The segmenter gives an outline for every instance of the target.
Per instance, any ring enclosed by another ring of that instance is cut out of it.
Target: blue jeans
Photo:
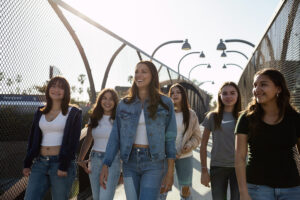
[[[227,191],[228,183],[229,181],[230,189],[230,199],[233,200],[239,200],[239,194],[238,185],[235,172],[235,168],[233,167],[223,167],[211,166],[210,171],[210,176],[212,192],[212,196],[214,200],[223,200],[227,198]]]
[[[76,175],[76,166],[74,161],[72,161],[69,168],[67,172],[67,177],[59,177],[57,174],[59,164],[58,160],[58,156],[39,156],[35,161],[31,168],[31,172],[26,190],[25,196],[24,200],[42,200],[45,194],[49,188],[51,188],[52,200],[66,200],[68,199],[71,187]]]
[[[300,198],[300,186],[293,187],[289,188],[274,188],[267,186],[263,185],[259,185],[251,184],[247,183],[248,188],[248,192],[252,200],[299,200]]]
[[[175,173],[177,177],[178,183],[181,189],[182,186],[192,186],[193,164],[193,156],[189,156],[191,157],[188,157],[180,159],[176,159],[175,162],[175,169],[176,169]],[[158,200],[166,200],[167,198],[168,192],[166,193],[160,194]],[[188,198],[184,198],[187,199],[192,199],[191,194]]]
[[[93,200],[97,200],[101,199],[106,200],[112,200],[114,196],[116,187],[117,186],[120,175],[120,168],[121,170],[120,162],[120,158],[118,153],[116,157],[115,157],[111,166],[109,169],[109,173],[107,181],[107,185],[106,189],[103,189],[100,185],[100,173],[103,165],[103,161],[105,154],[106,153],[91,151],[90,158],[91,161],[90,166],[91,172],[89,175],[91,186],[93,198]]]
[[[150,153],[148,148],[133,148],[128,161],[129,162],[123,163],[123,175],[126,198],[129,200],[156,200],[159,194],[161,184],[164,172],[164,160],[156,161],[151,161]]]

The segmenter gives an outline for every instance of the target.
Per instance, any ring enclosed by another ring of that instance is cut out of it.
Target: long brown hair
[[[117,106],[119,99],[117,92],[113,89],[109,88],[104,88],[99,94],[97,98],[96,102],[93,106],[92,111],[92,113],[90,117],[90,121],[88,125],[88,127],[94,128],[98,126],[98,121],[102,118],[104,114],[104,110],[102,106],[101,107],[101,102],[104,96],[107,92],[111,93],[114,103],[114,108],[113,106],[112,113],[110,119],[113,120],[115,119],[116,111]]]
[[[282,73],[276,69],[272,68],[267,68],[260,70],[253,76],[258,76],[263,75],[267,76],[274,84],[276,86],[280,88],[281,89],[280,93],[278,93],[276,101],[279,111],[278,117],[276,121],[278,122],[283,117],[286,112],[294,112],[297,110],[291,105],[290,100],[290,93],[287,87],[287,85],[284,77]],[[256,132],[255,129],[257,129],[260,121],[263,117],[265,113],[262,107],[256,100],[255,96],[253,94],[252,100],[248,105],[247,109],[246,110],[246,116],[249,116],[251,121],[250,126],[251,132]]]
[[[231,86],[235,88],[237,92],[238,95],[237,100],[234,106],[233,113],[232,111],[233,116],[237,121],[239,114],[239,113],[241,110],[241,97],[239,89],[237,85],[233,82],[229,81],[230,82],[225,82],[221,87],[218,92],[218,99],[217,106],[216,110],[210,113],[210,114],[214,114],[214,118],[215,130],[220,128],[221,126],[221,122],[223,117],[224,109],[225,106],[221,98],[222,89],[227,86]]]
[[[70,86],[68,82],[65,78],[60,76],[55,76],[57,77],[53,77],[49,82],[46,88],[46,93],[45,91],[46,99],[46,106],[40,109],[40,111],[44,114],[45,114],[49,113],[52,107],[53,102],[49,94],[49,91],[51,87],[56,85],[57,83],[58,85],[58,86],[64,90],[64,96],[62,100],[61,105],[62,114],[65,115],[68,113],[68,109],[70,101]]]
[[[140,61],[136,66],[140,64],[143,64],[147,66],[151,73],[152,78],[150,83],[148,87],[149,97],[149,105],[147,109],[148,109],[150,118],[155,119],[156,117],[156,112],[159,104],[161,104],[165,109],[169,110],[168,106],[162,102],[162,101],[160,96],[165,94],[161,93],[160,88],[158,74],[157,70],[155,66],[152,62],[148,61]],[[135,82],[136,81],[134,81],[130,89],[128,94],[125,98],[125,102],[126,104],[130,104],[136,99],[134,98],[138,98],[138,88]]]
[[[172,93],[172,89],[174,88],[178,88],[180,90],[181,96],[181,107],[183,115],[183,123],[185,127],[185,129],[183,135],[184,135],[189,126],[190,114],[190,110],[189,112],[190,104],[189,106],[187,95],[185,90],[183,86],[178,83],[176,83],[172,85],[169,90],[168,96],[171,97]]]

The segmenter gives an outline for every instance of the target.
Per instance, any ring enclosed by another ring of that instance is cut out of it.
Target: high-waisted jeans
[[[105,155],[105,153],[101,152],[91,151],[90,158],[90,166],[91,172],[89,175],[92,190],[93,200],[113,200],[113,199],[118,182],[120,175],[120,168],[121,170],[120,161],[120,157],[118,153],[116,157],[115,158],[110,168],[109,166],[109,172],[107,182],[106,189],[102,188],[100,185],[100,175],[103,164],[103,160]]]
[[[59,177],[57,174],[59,164],[58,160],[58,156],[39,156],[32,165],[31,172],[26,190],[25,196],[25,200],[41,200],[44,198],[45,194],[50,187],[51,190],[52,199],[57,200],[66,200],[68,199],[71,187],[76,175],[76,166],[74,161],[72,161],[68,169],[66,177]]]
[[[131,151],[130,157],[127,163],[123,163],[123,174],[126,197],[129,200],[156,200],[159,194],[161,184],[164,172],[164,160],[156,161],[152,161],[151,158],[150,153],[148,148],[133,148],[132,153]]]

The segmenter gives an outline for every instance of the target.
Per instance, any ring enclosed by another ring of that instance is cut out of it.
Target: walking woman
[[[46,106],[38,108],[35,114],[28,143],[27,153],[24,162],[24,167],[23,172],[24,176],[29,176],[28,184],[25,195],[25,200],[35,200],[42,199],[49,188],[51,188],[52,199],[57,200],[64,200],[68,199],[71,187],[76,175],[75,157],[75,153],[78,147],[81,129],[82,118],[82,114],[81,110],[69,104],[70,100],[70,86],[66,79],[62,77],[54,77],[49,82],[46,89]]]
[[[235,148],[235,138],[234,131],[239,112],[241,111],[241,99],[239,90],[237,86],[234,82],[225,82],[221,87],[218,93],[218,101],[216,110],[209,113],[202,124],[204,127],[204,131],[201,143],[200,152],[201,163],[202,167],[201,182],[204,186],[210,187],[209,182],[211,182],[212,196],[214,200],[223,200],[227,198],[227,187],[229,181],[231,200],[235,200],[239,199],[239,194],[234,165],[235,159],[234,160]],[[207,164],[207,146],[211,131],[213,135],[210,167],[210,174],[208,173]]]
[[[117,107],[116,116],[107,146],[100,178],[100,183],[102,187],[107,188],[107,179],[110,170],[109,168],[118,151],[120,150],[120,155],[123,162],[123,176],[126,198],[132,200],[156,200],[159,194],[161,183],[163,180],[164,192],[171,189],[173,183],[174,161],[176,154],[175,144],[176,134],[176,121],[174,111],[174,107],[171,99],[161,94],[160,90],[157,70],[153,63],[148,61],[142,61],[137,64],[135,71],[134,82],[129,91],[129,95],[122,100]],[[163,179],[164,167],[164,159],[168,159],[168,171]]]
[[[115,119],[116,109],[118,102],[118,96],[114,89],[103,89],[100,93],[92,111],[88,125],[87,135],[83,143],[78,159],[78,164],[83,168],[85,172],[89,174],[93,197],[93,200],[113,200],[113,199],[120,175],[120,159],[119,154],[116,155],[111,165],[109,174],[107,182],[107,189],[105,190],[100,187],[100,181],[99,183],[100,174],[103,164],[103,159],[105,155],[106,146],[112,129],[113,120]],[[89,161],[84,161],[85,156],[91,145],[92,141],[94,141]],[[87,166],[88,162],[90,165],[89,169]]]
[[[241,115],[237,124],[236,131],[237,142],[236,149],[236,168],[241,200],[282,200],[286,199],[291,200],[296,200],[300,199],[300,157],[299,153],[300,147],[300,116],[290,103],[290,94],[283,76],[277,69],[266,68],[257,72],[254,77],[253,90],[253,98],[245,112]],[[248,144],[250,153],[248,162],[246,167],[246,157],[248,149]]]
[[[188,101],[187,95],[182,85],[177,83],[172,85],[169,91],[169,95],[174,103],[177,128],[176,147],[176,158],[175,163],[176,173],[179,185],[181,189],[180,190],[181,199],[186,200],[191,199],[191,195],[190,188],[192,186],[193,166],[193,154],[192,150],[196,148],[200,144],[201,136],[198,118],[196,114],[190,107]],[[165,199],[168,193],[166,193],[159,199]]]

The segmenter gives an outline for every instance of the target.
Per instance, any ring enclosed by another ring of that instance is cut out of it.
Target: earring
[[[277,99],[279,97],[279,93],[277,93],[276,95]]]

